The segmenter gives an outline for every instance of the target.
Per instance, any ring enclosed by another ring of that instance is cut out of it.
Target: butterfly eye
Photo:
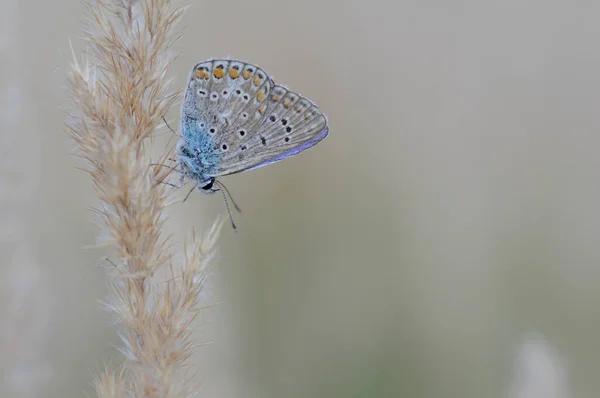
[[[201,187],[202,190],[211,190],[213,186],[214,182],[214,179],[211,179],[207,184]]]

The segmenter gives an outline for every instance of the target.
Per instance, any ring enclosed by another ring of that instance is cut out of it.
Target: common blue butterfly
[[[203,61],[194,67],[188,79],[181,111],[181,127],[182,135],[177,146],[177,161],[182,172],[182,183],[186,178],[196,181],[196,188],[203,193],[215,193],[214,185],[223,186],[217,181],[218,177],[258,168],[295,155],[315,145],[329,135],[327,118],[312,101],[276,83],[260,67],[240,61],[223,59]]]

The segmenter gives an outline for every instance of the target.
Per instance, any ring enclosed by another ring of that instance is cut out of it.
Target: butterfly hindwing
[[[280,85],[275,85],[268,100],[267,114],[262,123],[249,132],[246,140],[239,142],[238,146],[234,147],[220,159],[220,163],[215,170],[216,174],[221,175],[230,174],[263,166],[292,156],[314,145],[326,137],[328,130],[326,118],[314,103]]]

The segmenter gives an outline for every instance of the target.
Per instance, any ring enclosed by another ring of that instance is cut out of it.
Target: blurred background
[[[220,259],[212,291],[221,304],[207,312],[197,340],[213,343],[199,349],[193,360],[204,380],[200,397],[597,397],[600,390],[600,155],[600,2],[591,1],[461,1],[309,0],[191,1],[173,73],[181,89],[192,65],[207,58],[229,56],[256,63],[282,83],[314,100],[329,117],[330,136],[315,148],[275,165],[223,179],[244,212],[236,217],[241,232],[235,234],[226,224],[220,242]],[[82,3],[71,1],[0,0],[0,124],[0,215],[0,395],[10,397],[57,397],[94,395],[91,382],[105,361],[121,362],[116,325],[98,304],[108,293],[102,250],[84,248],[95,243],[98,232],[90,208],[96,204],[90,177],[79,170],[64,132],[65,70],[70,60],[69,37],[79,52]],[[221,197],[195,194],[185,203],[173,205],[169,227],[180,240],[191,227],[203,231],[225,210]],[[167,117],[176,129],[179,123],[176,107]]]

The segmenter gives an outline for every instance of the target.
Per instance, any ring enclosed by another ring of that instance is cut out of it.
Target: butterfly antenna
[[[225,193],[226,191],[222,189],[218,190],[221,192],[223,197],[228,214],[232,226],[235,232],[238,232],[237,227],[233,220],[233,218],[230,209],[226,194]],[[218,185],[221,186],[223,186],[219,183]]]
[[[226,192],[235,208],[240,214],[241,212],[241,210],[239,206],[237,205],[232,196],[224,184],[217,180],[215,180],[215,183]]]

